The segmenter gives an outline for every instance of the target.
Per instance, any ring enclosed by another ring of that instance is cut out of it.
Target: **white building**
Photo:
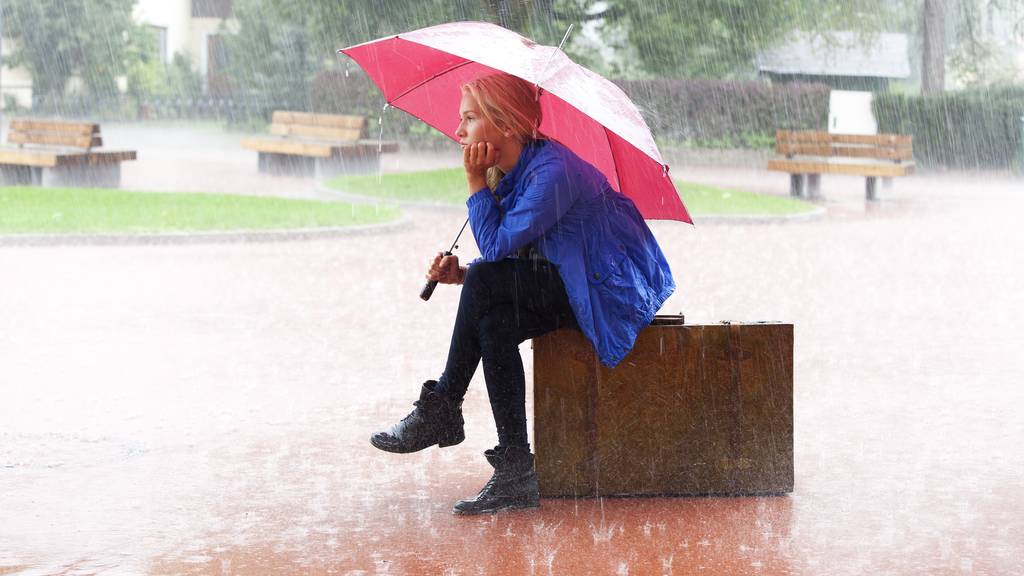
[[[13,99],[18,106],[23,107],[31,106],[32,100],[32,81],[31,76],[27,70],[20,67],[11,69],[5,65],[0,68],[0,106],[6,107],[8,99]],[[8,39],[0,38],[0,53],[8,55],[13,48],[13,43]]]
[[[222,23],[231,30],[237,24],[232,19],[233,0],[137,0],[133,15],[137,23],[153,28],[158,44],[158,52],[165,63],[170,62],[176,53],[184,54],[203,78],[204,90],[215,92],[224,82],[221,72],[223,65]],[[22,68],[11,69],[5,66],[0,71],[0,103],[5,99],[14,98],[18,106],[29,107],[32,103],[32,82],[30,73]],[[3,39],[2,50],[5,55],[13,48],[11,40]]]
[[[826,83],[839,90],[887,91],[891,80],[906,80],[911,74],[907,35],[900,33],[877,33],[870,35],[870,42],[865,42],[860,34],[848,30],[824,33],[795,32],[787,42],[758,54],[756,65],[760,75],[776,82],[791,82],[796,81]]]
[[[233,0],[138,0],[134,12],[136,22],[153,28],[158,44],[158,50],[164,62],[169,62],[177,52],[187,56],[195,69],[200,72],[206,90],[216,91],[223,81],[221,76],[224,60],[224,54],[221,36],[224,23],[229,29],[236,24],[231,20]]]

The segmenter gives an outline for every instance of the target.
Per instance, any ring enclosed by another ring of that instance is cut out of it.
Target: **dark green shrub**
[[[622,81],[616,82],[637,104],[656,137],[662,141],[676,142],[697,147],[763,148],[772,146],[777,129],[809,129],[824,130],[827,125],[830,88],[826,85],[798,83],[774,84],[757,81],[736,81],[658,79],[654,80]]]
[[[922,166],[978,169],[983,168],[1007,169],[1019,164],[1022,144],[1022,131],[1021,118],[1024,114],[1024,88],[1015,87],[977,91],[947,93],[934,96],[910,96],[887,94],[876,95],[873,106],[880,132],[914,135],[914,159]]]

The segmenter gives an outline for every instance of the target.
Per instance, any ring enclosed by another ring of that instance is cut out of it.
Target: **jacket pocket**
[[[611,277],[617,273],[626,257],[625,247],[615,243],[612,249],[589,255],[588,262],[587,272],[589,284],[604,284]]]

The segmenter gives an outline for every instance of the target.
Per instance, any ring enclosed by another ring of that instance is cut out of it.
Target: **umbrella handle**
[[[438,280],[429,280],[424,286],[420,294],[420,298],[425,301],[428,301],[431,297],[438,283]],[[449,251],[445,251],[442,256],[451,256],[453,252]]]

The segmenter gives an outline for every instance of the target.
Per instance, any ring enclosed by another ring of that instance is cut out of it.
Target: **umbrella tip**
[[[574,26],[574,24],[570,23],[563,37],[563,38],[559,44],[558,49],[561,51]]]

